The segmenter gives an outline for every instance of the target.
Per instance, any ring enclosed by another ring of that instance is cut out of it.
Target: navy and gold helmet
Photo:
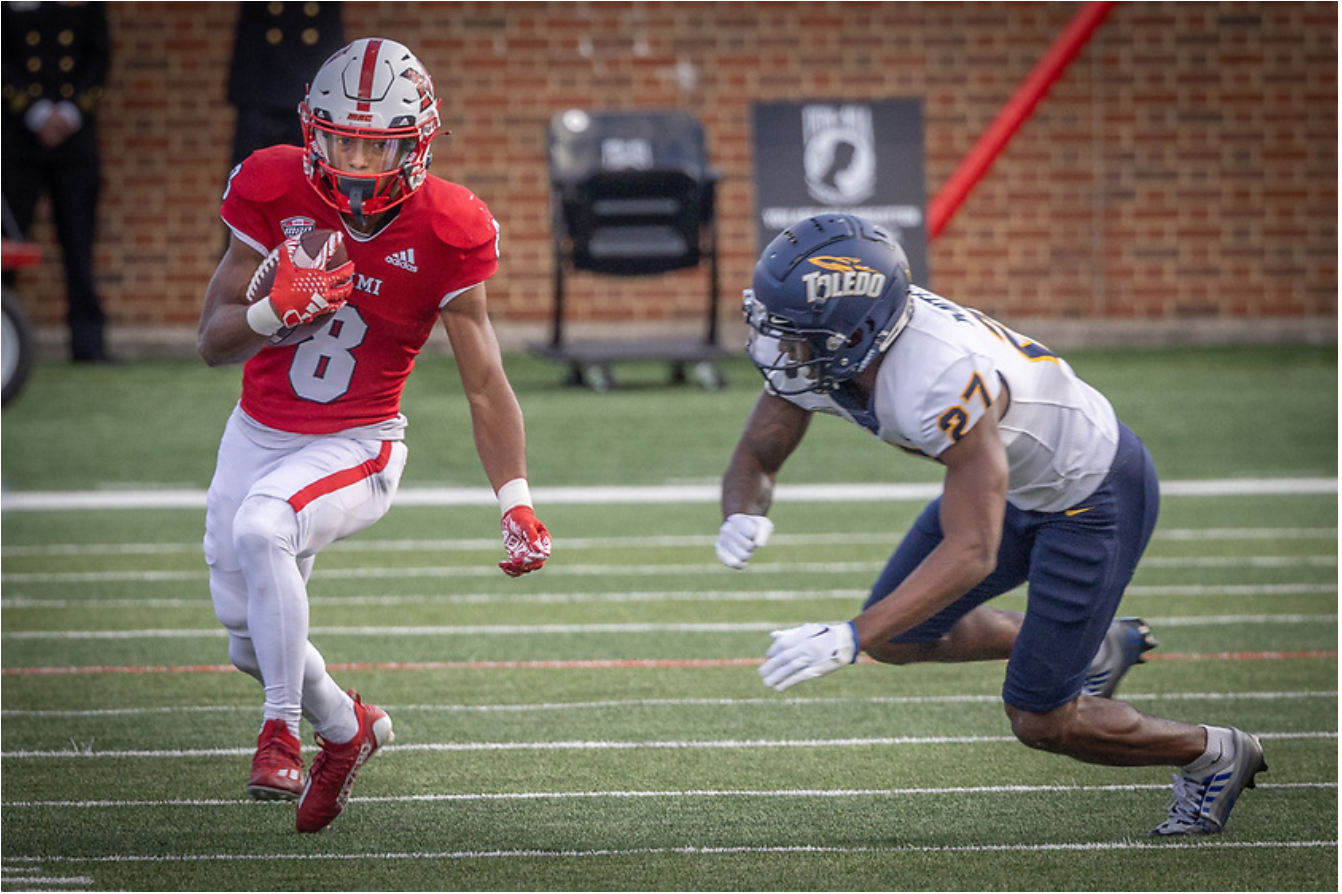
[[[802,220],[782,232],[765,248],[755,268],[752,286],[743,295],[743,312],[752,331],[747,351],[770,385],[779,394],[832,391],[863,370],[890,345],[908,321],[911,312],[909,263],[903,249],[885,229],[853,214],[826,214]]]

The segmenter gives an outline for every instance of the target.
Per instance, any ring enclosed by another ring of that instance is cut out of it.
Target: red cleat
[[[291,734],[285,721],[277,718],[265,722],[257,739],[257,747],[252,764],[252,771],[247,786],[247,794],[254,800],[296,800],[300,795],[304,786],[303,763],[298,739]]]
[[[317,735],[321,750],[313,764],[298,804],[296,825],[299,832],[317,832],[334,820],[346,805],[356,776],[363,765],[381,746],[393,740],[392,723],[384,710],[372,705],[364,705],[355,691],[349,690],[359,724],[357,734],[348,743],[332,743]]]

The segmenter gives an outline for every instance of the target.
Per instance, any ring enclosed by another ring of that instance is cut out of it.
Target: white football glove
[[[767,653],[767,660],[759,670],[765,684],[781,692],[796,684],[821,677],[855,661],[858,649],[856,628],[851,621],[838,625],[811,623],[771,634],[775,640]]]
[[[743,569],[756,548],[766,545],[774,530],[774,526],[771,520],[764,516],[736,513],[728,516],[722,525],[716,543],[716,554],[722,563],[732,568]]]

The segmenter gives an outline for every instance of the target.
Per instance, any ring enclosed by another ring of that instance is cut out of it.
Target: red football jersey
[[[317,227],[341,231],[355,271],[353,295],[313,337],[294,345],[264,348],[244,365],[241,406],[248,415],[271,428],[302,434],[323,434],[384,421],[398,415],[404,383],[440,315],[441,305],[449,295],[487,280],[498,269],[498,227],[485,204],[467,189],[430,175],[418,191],[402,205],[396,218],[372,238],[345,229],[340,215],[320,198],[304,176],[301,148],[281,145],[254,153],[231,175],[220,216],[239,237],[264,255],[288,237]]]

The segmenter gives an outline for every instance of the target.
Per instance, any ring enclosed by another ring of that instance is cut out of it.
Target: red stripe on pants
[[[316,481],[302,489],[288,500],[293,510],[299,512],[314,500],[342,488],[359,482],[378,474],[385,469],[390,459],[393,441],[383,441],[379,454],[376,458],[364,462],[354,467],[338,471]]]

